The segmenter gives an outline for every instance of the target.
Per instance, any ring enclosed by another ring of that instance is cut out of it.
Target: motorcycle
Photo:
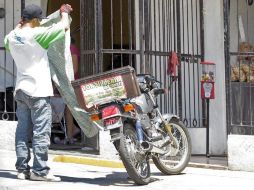
[[[147,185],[151,180],[150,159],[152,159],[155,165],[163,174],[172,175],[181,173],[186,167],[190,159],[191,151],[191,139],[188,131],[178,116],[170,114],[161,114],[160,110],[156,102],[156,97],[165,93],[165,89],[159,88],[159,81],[156,81],[154,77],[148,74],[141,74],[136,76],[141,93],[141,95],[137,97],[129,99],[118,99],[100,104],[90,116],[93,121],[101,120],[104,130],[109,130],[113,144],[118,152],[130,178],[138,185]]]

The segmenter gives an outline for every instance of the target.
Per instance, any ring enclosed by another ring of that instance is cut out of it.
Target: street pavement
[[[152,165],[152,174],[153,182],[145,186],[137,186],[128,176],[124,168],[102,167],[80,164],[57,162],[53,161],[56,155],[50,154],[49,157],[49,165],[54,174],[62,178],[62,182],[42,182],[26,180],[20,180],[16,179],[16,173],[14,165],[15,163],[15,153],[12,151],[0,150],[0,190],[65,190],[69,189],[77,190],[81,189],[90,190],[103,190],[126,189],[130,190],[139,188],[141,190],[218,190],[222,189],[237,190],[241,189],[248,190],[254,190],[254,173],[250,172],[245,172],[224,170],[208,169],[196,167],[187,167],[181,175],[166,176],[162,174]]]

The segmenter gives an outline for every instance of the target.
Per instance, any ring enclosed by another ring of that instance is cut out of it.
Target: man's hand
[[[70,12],[74,11],[73,10],[71,6],[72,5],[67,4],[63,4],[62,6],[61,4],[60,11],[62,14],[64,12],[70,14]]]

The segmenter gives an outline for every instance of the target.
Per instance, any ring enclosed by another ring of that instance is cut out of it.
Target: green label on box
[[[81,85],[81,89],[85,100],[86,106],[88,108],[93,107],[91,106],[101,104],[107,102],[108,102],[114,99],[120,99],[127,98],[127,95],[125,87],[123,81],[122,76],[118,75],[120,76],[109,77],[109,78],[102,79],[85,84]]]

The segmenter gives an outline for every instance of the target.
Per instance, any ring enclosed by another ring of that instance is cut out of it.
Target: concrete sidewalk
[[[49,153],[49,162],[71,163],[76,164],[80,164],[96,166],[102,167],[117,168],[124,168],[123,164],[122,164],[121,160],[111,160],[105,159],[100,157],[100,155],[90,154],[85,154],[75,152],[71,153],[68,151],[54,151],[50,150]],[[207,169],[228,170],[227,163],[227,158],[225,157],[212,157],[208,158],[204,156],[192,156],[190,161],[187,167],[205,168]],[[10,165],[14,163],[16,158],[15,151],[3,150],[0,149],[0,162],[1,166],[6,166]],[[9,161],[12,160],[12,163]]]
[[[222,170],[216,170],[221,168],[215,168],[218,166],[222,167],[222,165],[190,162],[196,167],[188,167],[183,171],[182,175],[175,175],[169,176],[163,175],[152,163],[151,167],[153,183],[146,186],[137,186],[129,179],[125,169],[120,167],[121,166],[119,161],[103,160],[98,157],[94,156],[69,155],[49,154],[49,160],[48,164],[51,168],[54,175],[61,177],[62,182],[39,182],[27,180],[20,180],[16,179],[16,171],[14,166],[16,158],[14,151],[0,150],[0,189],[9,190],[43,190],[50,189],[54,190],[59,189],[63,190],[67,189],[108,190],[118,190],[119,188],[123,189],[134,190],[138,187],[141,190],[153,190],[170,189],[181,190],[185,189],[192,190],[190,189],[200,190],[207,189],[212,190],[215,186],[219,189],[238,189],[239,185],[253,188],[254,182],[254,173],[248,172],[225,171],[226,167]],[[74,158],[77,160],[83,160],[83,164],[68,163],[62,162],[54,162],[54,160],[59,159],[60,156],[65,159]],[[206,158],[201,158],[195,157],[196,161],[208,162]],[[209,158],[209,162],[215,162],[214,158]],[[119,168],[116,167],[113,163],[118,163]],[[98,163],[102,163],[100,167],[98,167]],[[114,165],[105,165],[109,163]],[[93,164],[97,164],[97,166],[92,166]],[[207,168],[213,168],[211,169],[205,169]]]
[[[57,190],[59,189],[64,190],[68,190],[73,188],[73,186],[82,187],[85,185],[86,189],[93,189],[94,183],[102,184],[109,183],[106,182],[107,176],[114,172],[120,174],[120,179],[118,175],[112,177],[118,177],[118,181],[126,181],[128,176],[123,168],[118,169],[116,168],[113,170],[110,168],[90,166],[88,165],[72,164],[68,163],[56,162],[53,161],[57,155],[49,154],[49,158],[48,165],[51,169],[52,173],[62,179],[62,182],[48,182],[38,181],[24,180],[20,180],[16,178],[17,173],[15,167],[16,156],[14,151],[0,150],[0,190],[44,190],[48,189]]]

